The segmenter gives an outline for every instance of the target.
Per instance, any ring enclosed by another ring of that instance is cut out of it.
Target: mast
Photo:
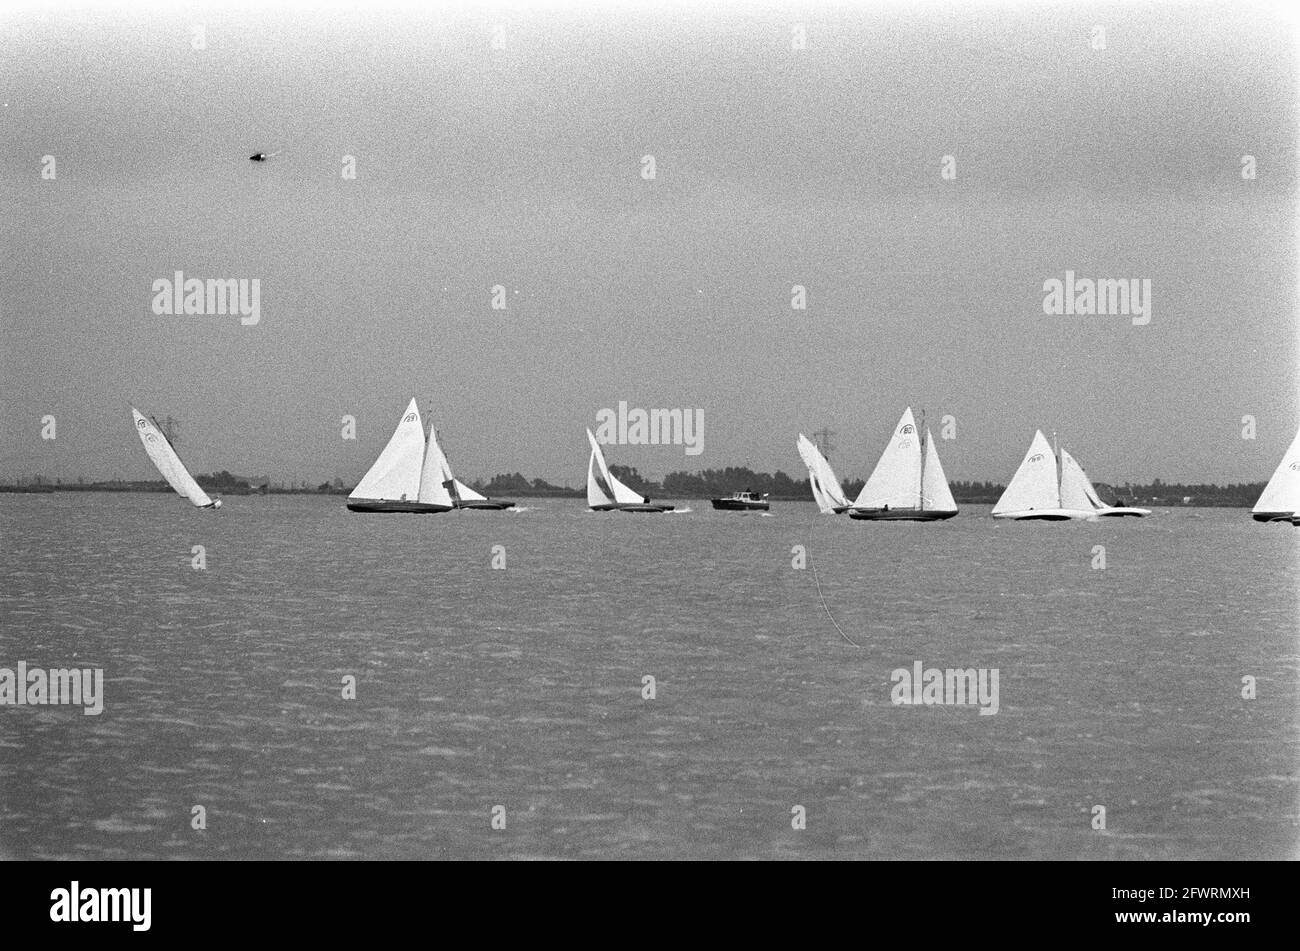
[[[925,507],[924,486],[924,477],[926,460],[925,413],[924,407],[921,414],[921,420],[920,429],[918,433],[921,456],[920,476],[918,486],[918,509],[923,511]]]
[[[1053,429],[1053,441],[1054,467],[1057,479],[1058,503],[1059,505],[1060,490],[1062,474],[1062,469],[1059,451],[1057,443],[1057,432]]]

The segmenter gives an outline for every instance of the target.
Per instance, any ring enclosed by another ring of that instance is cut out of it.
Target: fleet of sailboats
[[[945,520],[959,513],[929,429],[917,426],[910,406],[904,411],[875,467],[851,504],[823,452],[801,432],[795,446],[808,471],[812,496],[822,514],[846,514],[857,520]],[[413,397],[385,447],[349,496],[346,508],[358,512],[440,513],[461,509],[508,509],[516,503],[488,498],[456,479],[432,423],[426,430]],[[1022,461],[991,513],[994,518],[1027,521],[1091,520],[1151,515],[1150,509],[1110,504],[1103,501],[1082,466],[1067,450],[1054,446],[1038,429]],[[132,407],[133,424],[150,460],[176,493],[199,508],[219,509],[223,501],[210,497],[190,474],[161,426]],[[591,448],[587,476],[587,503],[593,511],[673,512],[673,504],[655,503],[612,475],[599,442],[589,428],[585,430]],[[1300,523],[1300,436],[1298,432],[1251,512],[1255,521]]]
[[[1264,522],[1288,521],[1295,525],[1300,525],[1300,432],[1298,432],[1273,474],[1252,511],[1253,520]]]
[[[467,508],[510,508],[515,503],[490,500],[456,480],[438,441],[436,432],[430,424],[427,438],[416,401],[412,398],[390,440],[348,498],[347,507],[350,511],[376,513],[438,513]]]
[[[174,447],[157,424],[132,407],[134,426],[150,459],[168,484],[183,498],[191,502],[195,507],[215,509],[220,508],[222,503],[220,499],[212,499],[198,484],[185,467]]]
[[[591,448],[587,478],[587,497],[589,508],[594,511],[613,511],[661,513],[674,510],[675,506],[655,503],[630,488],[613,476],[609,470],[601,446],[588,428],[586,432]]]
[[[848,510],[850,518],[862,520],[892,520],[933,521],[951,518],[959,512],[942,468],[932,435],[927,429],[922,437],[909,406],[899,420],[888,443],[863,488]]]

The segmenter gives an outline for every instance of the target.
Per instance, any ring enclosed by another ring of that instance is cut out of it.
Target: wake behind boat
[[[1256,504],[1252,509],[1252,519],[1262,522],[1289,522],[1300,527],[1300,433],[1299,431],[1270,479]]]
[[[655,503],[626,486],[610,473],[600,445],[588,428],[586,432],[592,450],[589,462],[587,485],[587,498],[590,509],[594,511],[614,511],[660,513],[674,510],[675,506]]]
[[[848,510],[850,506],[838,480],[825,457],[813,442],[801,433],[797,435],[796,445],[797,449],[808,470],[810,487],[814,498],[822,514],[840,514]]]
[[[192,503],[195,507],[216,509],[221,507],[222,500],[209,497],[187,470],[174,447],[154,421],[146,418],[133,407],[131,409],[135,428],[149,457],[165,480],[179,495]]]
[[[958,513],[957,505],[949,487],[935,448],[933,438],[927,428],[924,439],[920,439],[910,406],[902,415],[889,442],[863,488],[848,511],[851,518],[859,520],[888,520],[933,521],[949,519]]]

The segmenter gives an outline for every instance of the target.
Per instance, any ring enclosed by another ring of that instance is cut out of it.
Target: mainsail
[[[430,424],[424,474],[422,478],[422,495],[420,501],[425,501],[423,484],[436,479],[442,488],[442,500],[431,498],[426,501],[433,501],[437,504],[449,504],[466,501],[487,501],[486,497],[470,488],[454,477],[445,453],[442,449],[435,428]]]
[[[177,493],[197,507],[213,506],[214,502],[192,477],[180,459],[174,448],[155,424],[132,407],[132,411],[135,428],[149,457],[165,480]]]
[[[599,463],[599,456],[597,451],[593,450],[589,460],[589,467],[587,485],[587,498],[589,506],[593,509],[614,506],[613,491],[606,481]]]
[[[1060,506],[1065,509],[1088,511],[1105,506],[1092,501],[1096,496],[1095,489],[1079,464],[1063,447],[1060,451]]]
[[[926,434],[926,450],[921,492],[923,503],[923,508],[941,511],[956,510],[957,506],[939,459],[932,434],[927,427]]]
[[[992,511],[993,515],[1031,510],[1059,509],[1061,501],[1056,468],[1056,456],[1040,429],[1036,434],[1023,461]]]
[[[901,417],[885,449],[864,486],[853,504],[854,508],[870,509],[891,508],[920,508],[922,495],[921,478],[922,460],[919,437],[912,412],[909,407]]]
[[[1272,476],[1251,512],[1258,514],[1293,514],[1300,510],[1300,433],[1299,431]]]
[[[454,482],[449,467],[436,438],[436,432],[430,423],[425,449],[425,454],[420,479],[418,502],[453,507],[453,499],[450,489]]]
[[[413,397],[388,443],[348,498],[356,500],[409,501],[421,500],[424,483],[421,476],[426,447],[426,441],[416,401]]]
[[[836,508],[846,507],[848,503],[838,480],[827,461],[814,443],[809,440],[801,432],[796,440],[797,449],[808,470],[810,484],[814,498],[821,512],[830,514]]]
[[[588,428],[587,434],[592,450],[592,456],[589,462],[588,493],[588,502],[591,507],[613,504],[644,504],[647,499],[622,483],[610,473],[599,444]]]

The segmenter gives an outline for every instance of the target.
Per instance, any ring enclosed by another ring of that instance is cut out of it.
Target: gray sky
[[[182,454],[191,468],[309,479],[360,477],[414,395],[433,414],[462,479],[512,470],[578,486],[586,476],[585,428],[603,406],[686,407],[705,411],[704,453],[687,457],[681,447],[612,447],[608,457],[649,474],[739,464],[803,475],[793,436],[827,425],[838,433],[833,463],[842,478],[864,477],[905,405],[957,418],[957,440],[939,445],[950,478],[1007,480],[1039,427],[1056,431],[1097,480],[1264,481],[1300,425],[1297,393],[1295,67],[1291,28],[1264,6],[855,6],[809,3],[715,8],[462,8],[441,17],[427,13],[122,12],[111,7],[0,12],[0,419],[0,474],[146,478],[153,472],[131,429],[128,406],[182,420]],[[151,283],[174,273],[261,280],[261,324],[247,328],[230,316],[154,316]],[[1042,283],[1072,270],[1082,277],[1151,279],[1153,319],[1044,315]],[[791,284],[808,287],[808,311],[790,309]],[[791,24],[807,24],[808,49],[791,51]],[[358,441],[340,440],[341,415],[358,417]],[[509,310],[489,309],[493,284],[507,286]],[[44,414],[58,418],[57,440],[39,439]],[[1258,418],[1258,440],[1240,439],[1245,414]],[[357,180],[340,178],[342,155],[356,156]],[[940,179],[942,156],[956,157],[957,180]],[[1241,179],[1244,154],[1256,156],[1257,179]],[[45,154],[56,156],[57,179],[40,178]],[[656,180],[640,177],[644,154],[655,155]],[[202,23],[207,49],[192,49],[192,25]],[[1104,25],[1106,49],[1092,49],[1093,26]],[[267,164],[248,162],[253,151],[279,151]]]

